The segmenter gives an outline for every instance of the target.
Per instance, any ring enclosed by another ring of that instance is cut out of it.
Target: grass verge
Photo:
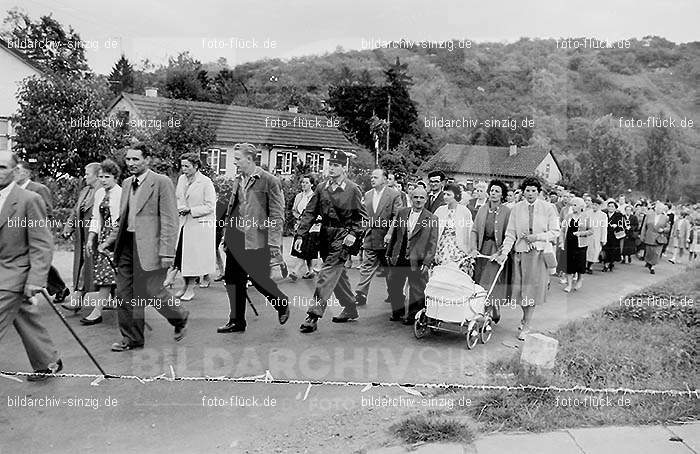
[[[589,317],[566,324],[552,336],[560,341],[554,370],[545,378],[519,366],[519,353],[512,358],[491,363],[488,371],[496,384],[537,386],[641,389],[660,390],[667,389],[698,390],[698,344],[700,340],[700,324],[697,307],[700,302],[700,268],[693,268],[656,285],[641,290]],[[565,428],[610,425],[629,425],[675,423],[700,419],[700,401],[696,396],[669,396],[648,394],[567,392],[523,390],[476,392],[456,390],[444,390],[439,393],[453,401],[471,402],[469,404],[406,419],[394,426],[395,434],[407,441],[420,440],[422,435],[434,437],[438,421],[467,417],[479,432],[506,431],[525,431],[540,432]],[[457,440],[451,436],[442,436],[441,440]],[[454,433],[455,429],[446,426],[446,433]],[[675,306],[663,303],[673,301]]]

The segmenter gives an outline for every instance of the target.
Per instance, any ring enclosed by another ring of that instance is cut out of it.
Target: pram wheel
[[[479,341],[481,344],[485,344],[491,339],[493,332],[493,324],[491,318],[487,317],[480,327],[479,332]]]
[[[466,341],[467,349],[471,350],[475,347],[480,337],[479,328],[478,324],[474,321],[469,322],[469,323],[466,335]]]
[[[414,326],[414,334],[417,339],[423,338],[427,335],[429,331],[428,327],[427,318],[425,315],[425,308],[419,312],[419,316],[415,319]]]

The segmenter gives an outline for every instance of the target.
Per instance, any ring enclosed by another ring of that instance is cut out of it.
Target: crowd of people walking
[[[144,347],[144,307],[151,305],[172,325],[176,342],[185,336],[189,313],[180,302],[196,299],[195,289],[223,279],[229,304],[229,317],[216,331],[221,334],[245,331],[249,287],[254,287],[276,311],[279,324],[285,325],[290,316],[290,298],[272,277],[272,265],[279,264],[292,283],[300,279],[314,280],[314,293],[308,297],[306,318],[299,328],[303,334],[316,331],[333,294],[343,309],[331,322],[345,323],[359,318],[358,307],[366,306],[373,277],[383,278],[391,321],[412,325],[416,315],[425,305],[425,290],[433,267],[452,266],[486,289],[497,278],[489,303],[497,322],[500,306],[518,304],[522,309],[519,340],[531,330],[535,308],[547,300],[552,275],[558,275],[562,292],[583,291],[584,275],[614,272],[616,265],[643,259],[651,275],[664,256],[672,263],[696,260],[700,249],[700,212],[694,207],[640,200],[630,204],[623,195],[616,199],[557,188],[545,190],[539,177],[526,177],[516,188],[496,179],[469,185],[451,180],[440,170],[430,172],[424,182],[378,168],[371,172],[371,189],[365,192],[347,176],[348,155],[340,150],[329,154],[327,176],[303,175],[300,191],[287,206],[279,178],[256,164],[257,148],[246,143],[234,146],[233,157],[238,170],[228,201],[218,198],[212,180],[203,174],[199,154],[188,152],[179,158],[180,175],[176,185],[166,176],[149,169],[150,152],[145,145],[129,146],[124,155],[129,176],[120,182],[122,168],[111,160],[86,165],[82,187],[62,235],[74,239],[73,296],[64,302],[66,285],[55,284],[52,292],[67,311],[91,310],[79,320],[84,326],[102,323],[105,306],[115,304],[121,338],[111,346],[114,352]],[[26,200],[32,216],[42,217],[51,208],[49,195],[27,184],[26,165],[10,154],[1,158],[0,210],[9,194]],[[38,325],[35,312],[18,313],[36,327],[36,334],[43,342],[27,353],[38,372],[57,372],[62,366],[46,332]],[[34,285],[21,290],[27,298],[51,281],[63,281],[50,265],[50,246],[37,263],[30,258]],[[281,260],[286,209],[294,218],[292,248],[285,260]],[[21,299],[14,283],[11,290],[0,287],[0,314]],[[360,256],[359,281],[353,288],[347,266],[352,256]],[[180,273],[185,285],[173,295],[170,291]],[[1,322],[0,338],[9,325]],[[4,243],[8,232],[0,229]],[[28,196],[30,190],[41,196]]]

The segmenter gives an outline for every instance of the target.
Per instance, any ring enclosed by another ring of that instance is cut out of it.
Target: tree
[[[143,142],[151,148],[153,156],[152,161],[152,168],[173,178],[179,173],[179,159],[182,154],[189,152],[201,153],[211,147],[215,140],[215,133],[213,128],[209,123],[196,120],[193,113],[187,109],[172,108],[160,112],[154,122],[158,127],[142,128],[136,128],[128,133],[136,139]]]
[[[191,57],[188,52],[182,52],[175,58],[170,58],[168,67],[166,69],[165,89],[168,96],[172,98],[196,101],[210,101],[209,83],[209,79],[206,73],[202,68],[201,62]]]
[[[613,122],[612,117],[609,115],[596,120],[593,124],[589,134],[587,150],[577,157],[581,167],[581,177],[589,192],[612,194],[622,191],[634,186],[635,180],[635,175],[633,171],[631,152],[632,148],[630,141]]]
[[[11,120],[16,126],[16,149],[23,159],[36,159],[37,174],[54,178],[66,174],[76,176],[82,174],[83,167],[90,162],[99,161],[108,155],[117,142],[117,138],[110,125],[101,123],[106,119],[106,102],[109,98],[109,92],[106,84],[97,79],[77,79],[61,77],[40,78],[32,76],[22,81],[18,95],[19,109]]]
[[[646,146],[636,157],[637,176],[641,190],[648,193],[652,198],[663,200],[668,198],[671,185],[678,173],[679,161],[677,147],[668,128],[663,127],[659,128],[651,128],[646,137]],[[659,113],[659,117],[663,118],[663,113]]]
[[[126,58],[124,54],[122,54],[110,73],[109,78],[110,88],[113,93],[117,95],[123,92],[133,93],[134,85],[134,77],[133,68]]]
[[[18,9],[11,9],[3,22],[3,30],[0,35],[4,39],[12,46],[16,48],[48,73],[54,73],[66,77],[75,77],[82,78],[91,72],[86,60],[84,52],[84,43],[77,32],[71,27],[66,32],[60,23],[49,15],[40,17],[38,20],[34,21],[24,12]]]

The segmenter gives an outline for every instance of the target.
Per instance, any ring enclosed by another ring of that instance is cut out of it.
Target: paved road
[[[281,448],[284,452],[320,452],[339,447],[367,448],[387,442],[386,426],[406,409],[386,409],[363,405],[362,397],[407,394],[385,388],[360,394],[360,387],[315,386],[304,401],[305,385],[254,385],[204,382],[150,383],[111,380],[91,388],[89,379],[57,379],[41,384],[22,384],[0,377],[0,431],[10,430],[8,452],[28,452],[65,447],[94,447],[121,452],[131,445],[144,447],[144,452],[205,452],[207,448],[247,449],[259,453]],[[361,309],[359,321],[342,325],[330,323],[330,316],[341,309],[332,306],[315,333],[304,335],[297,330],[304,317],[304,307],[295,306],[289,324],[279,327],[274,311],[256,291],[252,296],[261,316],[248,315],[248,329],[245,333],[217,334],[214,329],[227,319],[228,307],[223,286],[215,283],[208,289],[198,290],[196,298],[185,305],[191,312],[188,336],[180,343],[172,342],[172,328],[152,309],[147,309],[147,319],[154,329],[148,333],[145,350],[113,354],[108,348],[119,336],[113,311],[105,312],[105,323],[91,327],[80,326],[75,315],[68,319],[109,373],[152,377],[172,370],[179,376],[254,376],[269,371],[274,378],[412,383],[443,382],[483,383],[486,362],[509,355],[517,349],[516,330],[521,310],[507,307],[490,343],[468,352],[461,336],[442,334],[417,341],[410,328],[388,321],[389,312],[384,285],[377,281],[371,288],[367,306]],[[583,290],[566,295],[554,279],[547,303],[536,309],[535,329],[546,332],[608,304],[637,288],[662,280],[682,269],[665,263],[651,276],[639,261],[629,265],[619,265],[613,274],[599,273],[585,282]],[[92,365],[51,310],[46,307],[44,321],[61,351],[66,373],[96,373]],[[67,401],[58,408],[10,408],[8,398],[30,394],[36,396],[100,398],[99,409],[67,408]],[[28,363],[18,336],[12,331],[2,342],[0,369],[28,371]],[[257,398],[258,407],[210,406],[218,401],[201,401],[207,395],[230,401],[231,396]],[[313,293],[312,282],[302,280],[295,283],[282,282],[281,287],[289,296],[308,297]],[[57,252],[55,263],[67,279],[70,273],[70,253]],[[103,402],[108,396],[118,400],[117,407],[106,407]],[[305,451],[306,436],[318,441]],[[357,282],[358,270],[349,271],[352,283]],[[120,433],[139,435],[128,442]]]

